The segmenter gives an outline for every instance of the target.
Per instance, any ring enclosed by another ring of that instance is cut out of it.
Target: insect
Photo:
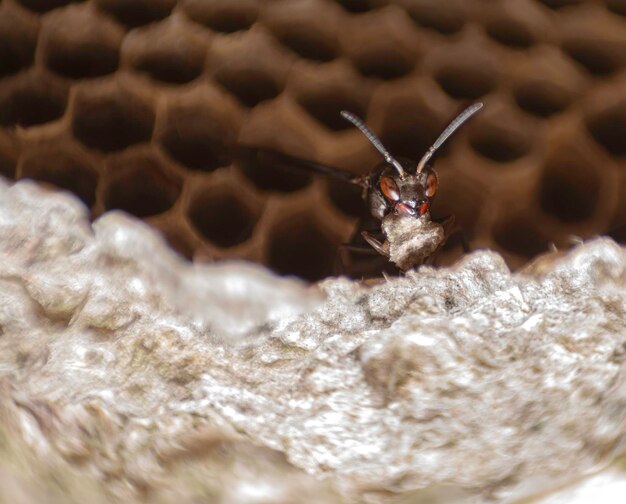
[[[368,175],[358,176],[343,170],[264,149],[251,149],[252,155],[271,160],[284,166],[290,166],[318,173],[362,187],[362,198],[367,201],[372,221],[368,229],[366,224],[359,234],[367,246],[352,243],[344,246],[348,249],[359,252],[374,251],[384,257],[404,271],[424,263],[444,244],[454,221],[453,215],[437,223],[431,218],[430,209],[438,188],[438,177],[431,164],[433,156],[452,134],[471,117],[482,108],[483,103],[475,103],[464,110],[448,125],[418,162],[409,159],[393,157],[374,133],[356,115],[344,110],[340,115],[359,129],[382,156],[384,161],[378,164]]]

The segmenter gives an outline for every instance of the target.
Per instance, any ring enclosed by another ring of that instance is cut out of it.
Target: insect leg
[[[378,253],[384,256],[389,257],[389,244],[387,241],[383,242],[380,241],[376,238],[370,232],[366,231],[362,231],[361,235]]]
[[[378,252],[370,246],[346,243],[338,246],[342,249],[347,251],[371,255],[378,255]]]

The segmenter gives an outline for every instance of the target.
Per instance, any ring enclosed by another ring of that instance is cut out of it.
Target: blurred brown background
[[[436,161],[441,184],[433,213],[455,214],[474,248],[488,246],[499,250],[515,268],[553,244],[568,247],[571,235],[587,237],[613,229],[613,236],[626,235],[626,186],[626,0],[235,0],[0,0],[0,173],[14,179],[33,178],[73,191],[91,208],[93,218],[110,209],[122,209],[155,225],[182,255],[200,260],[246,258],[267,264],[280,272],[316,279],[333,272],[338,244],[348,241],[362,208],[358,194],[339,184],[269,164],[248,162],[235,155],[237,144],[262,146],[365,174],[381,159],[361,134],[338,116],[343,108],[361,115],[395,155],[419,158],[451,118],[471,101],[483,100],[486,108],[452,139]]]

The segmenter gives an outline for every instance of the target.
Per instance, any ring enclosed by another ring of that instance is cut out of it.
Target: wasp
[[[405,271],[425,263],[444,245],[454,222],[453,215],[438,223],[430,217],[430,209],[438,188],[438,177],[432,165],[434,155],[457,129],[482,108],[483,103],[474,103],[453,119],[419,161],[403,158],[394,158],[381,141],[360,118],[348,111],[341,111],[341,116],[358,128],[384,159],[369,174],[358,176],[344,170],[261,148],[248,149],[258,159],[262,157],[285,166],[291,166],[321,174],[358,186],[362,189],[362,197],[367,203],[373,226],[368,229],[361,228],[360,235],[368,250],[383,256],[400,270]],[[347,249],[358,252],[365,252],[363,245],[352,243],[343,246]]]

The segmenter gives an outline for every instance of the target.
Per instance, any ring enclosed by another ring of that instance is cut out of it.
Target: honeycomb
[[[441,185],[432,213],[441,216],[454,214],[472,248],[491,247],[501,252],[514,268],[552,246],[567,247],[572,235],[585,238],[605,231],[626,240],[626,0],[396,0],[0,0],[0,174],[13,179],[30,178],[72,191],[90,208],[94,218],[113,208],[129,212],[159,229],[174,248],[187,258],[202,261],[242,258],[266,264],[278,272],[315,280],[337,271],[337,248],[349,240],[365,208],[356,189],[270,160],[240,155],[240,145],[258,146],[336,166],[361,175],[381,161],[364,137],[338,114],[344,108],[362,116],[394,155],[419,158],[455,114],[471,101],[482,100],[486,107],[445,146],[436,163]]]

